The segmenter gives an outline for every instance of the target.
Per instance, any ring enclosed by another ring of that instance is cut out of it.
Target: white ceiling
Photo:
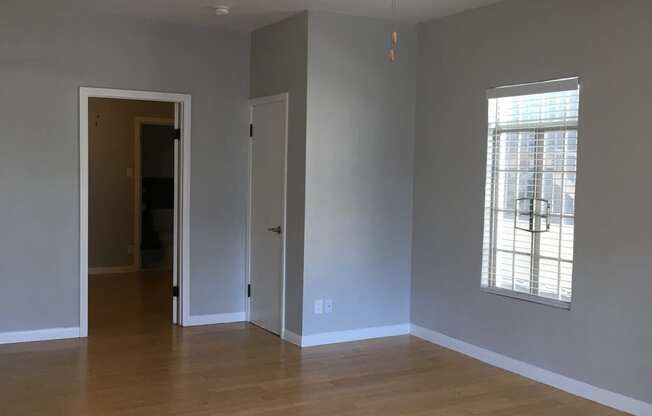
[[[414,23],[448,15],[498,2],[499,0],[399,0],[397,14],[393,14],[390,0],[59,0],[56,4],[59,9],[64,8],[96,13],[122,15],[191,24],[206,25],[220,28],[247,31],[275,22],[303,10],[318,10],[360,16],[389,19],[395,18]],[[215,16],[212,7],[216,5],[229,5],[232,11],[229,16]]]

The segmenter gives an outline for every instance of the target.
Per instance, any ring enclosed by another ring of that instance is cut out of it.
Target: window
[[[572,297],[572,282],[579,105],[579,86],[577,78],[498,88],[488,90],[488,135],[482,275],[482,287],[491,292],[569,308]]]

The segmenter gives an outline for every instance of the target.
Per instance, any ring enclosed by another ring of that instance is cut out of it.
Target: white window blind
[[[490,291],[568,307],[572,298],[573,248],[575,218],[575,199],[579,106],[579,86],[577,78],[492,89],[488,91],[488,135],[482,275],[482,286]]]

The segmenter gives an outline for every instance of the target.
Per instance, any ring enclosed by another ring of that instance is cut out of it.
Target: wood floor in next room
[[[392,415],[487,416],[596,416],[621,414],[615,411],[490,366],[410,336],[405,336],[311,348],[303,350],[247,323],[188,328],[172,327],[163,310],[147,302],[146,292],[155,290],[158,280],[146,280],[146,274],[129,283],[141,290],[118,290],[110,296],[93,296],[96,310],[90,321],[98,323],[88,339],[0,346],[0,415],[15,416],[39,415],[204,416],[294,416],[349,415],[372,416]],[[91,279],[98,291],[126,286],[116,278]],[[128,317],[130,309],[148,312]]]
[[[131,273],[99,275],[89,276],[89,336],[93,338],[100,338],[149,333],[169,332],[172,325],[172,272],[167,270],[147,270]]]

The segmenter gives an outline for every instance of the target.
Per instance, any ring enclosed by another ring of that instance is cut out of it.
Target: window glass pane
[[[542,179],[540,194],[541,193],[540,197],[549,203],[550,207],[550,213],[553,214],[560,215],[562,208],[562,196],[563,194],[562,189],[564,185],[562,181],[564,176],[563,173],[549,172],[544,172],[540,174]]]
[[[558,292],[557,288],[558,286],[559,265],[558,261],[554,260],[540,259],[539,264],[538,295],[550,298],[557,298]]]
[[[560,223],[561,218],[557,216],[552,216],[550,220],[550,227],[548,232],[541,233],[539,243],[539,255],[545,257],[558,258],[560,247]]]
[[[515,235],[515,246],[514,248],[515,252],[525,253],[530,254],[532,246],[532,234],[521,229],[529,227],[529,222],[522,221],[518,221],[516,225],[520,228],[516,230]]]
[[[495,275],[496,287],[511,290],[512,286],[513,260],[513,255],[510,253],[506,253],[499,250],[496,254],[496,268]]]
[[[565,170],[570,171],[576,171],[577,165],[577,130],[565,130],[565,150],[564,148],[565,155]]]
[[[562,260],[571,261],[573,260],[573,254],[574,244],[573,240],[574,234],[574,218],[564,218],[562,223],[561,234],[561,253],[560,257]]]
[[[514,172],[499,172],[497,176],[497,185],[496,189],[497,195],[497,209],[514,211],[514,202],[516,198],[516,182],[518,178],[518,173]]]
[[[496,218],[496,248],[499,250],[512,251],[514,244],[514,213],[498,212]]]
[[[566,173],[564,176],[563,191],[564,215],[571,216],[575,215],[575,191],[576,173]]]
[[[515,254],[514,275],[514,290],[519,292],[528,293],[530,292],[531,282],[530,276],[531,274],[531,257],[527,255]]]
[[[560,300],[565,301],[570,301],[572,296],[572,274],[573,264],[570,262],[565,262],[561,261],[560,264]]]
[[[543,142],[540,148],[542,155],[543,164],[542,169],[545,171],[559,171],[564,168],[565,148],[565,131],[553,130],[555,131],[545,131],[543,134]]]

